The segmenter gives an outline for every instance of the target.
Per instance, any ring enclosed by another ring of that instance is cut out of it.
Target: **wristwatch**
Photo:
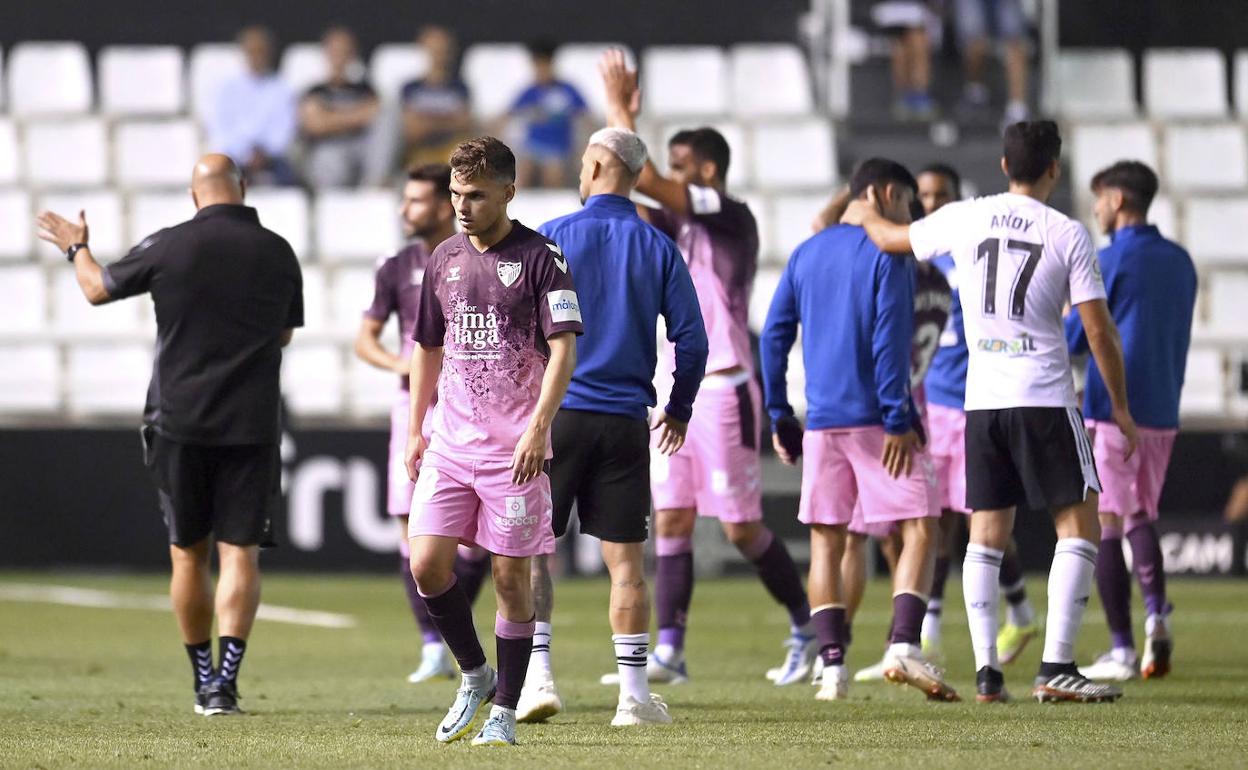
[[[76,255],[78,251],[88,247],[88,243],[76,243],[66,248],[66,257],[68,262],[73,263]]]

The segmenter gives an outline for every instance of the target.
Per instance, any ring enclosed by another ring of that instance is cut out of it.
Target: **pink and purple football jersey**
[[[394,255],[381,261],[376,272],[373,302],[364,312],[365,317],[384,323],[393,313],[398,316],[402,359],[409,359],[415,343],[412,337],[419,312],[422,286],[430,254],[422,243],[417,242],[407,246]],[[407,376],[401,376],[401,388],[406,391],[409,385]]]

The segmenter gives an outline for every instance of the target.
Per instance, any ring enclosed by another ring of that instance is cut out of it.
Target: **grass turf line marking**
[[[171,605],[168,596],[162,596],[43,584],[7,583],[0,585],[0,601],[43,603],[95,608],[170,611]],[[324,611],[306,610],[262,603],[257,613],[257,619],[289,624],[342,629],[355,627],[357,623],[354,616]]]

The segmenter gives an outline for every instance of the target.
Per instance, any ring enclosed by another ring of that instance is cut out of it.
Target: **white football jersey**
[[[965,404],[966,411],[1029,407],[1076,407],[1077,403],[1063,324],[1063,307],[1106,297],[1096,252],[1085,226],[1033,198],[1013,193],[1005,193],[949,204],[910,226],[910,242],[918,259],[929,259],[946,252],[952,255],[957,269],[969,357]]]

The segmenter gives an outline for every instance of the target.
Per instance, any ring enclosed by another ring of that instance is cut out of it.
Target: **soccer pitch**
[[[411,686],[404,679],[418,662],[419,641],[396,576],[275,575],[265,579],[265,603],[351,615],[353,628],[328,628],[258,620],[240,678],[245,717],[211,719],[193,715],[189,668],[169,612],[70,606],[0,598],[0,767],[480,767],[504,765],[555,767],[920,767],[1227,767],[1248,765],[1248,656],[1240,658],[1248,625],[1248,583],[1226,581],[1171,581],[1176,623],[1176,669],[1166,680],[1127,683],[1125,698],[1113,705],[1040,705],[1027,696],[1040,651],[1036,643],[1005,673],[1016,702],[1002,706],[976,705],[967,633],[956,576],[947,596],[945,648],[952,682],[970,702],[929,705],[919,692],[886,684],[853,684],[847,702],[819,703],[808,685],[776,688],[762,674],[781,660],[786,618],[753,579],[703,581],[696,587],[689,639],[690,684],[660,688],[676,721],[670,728],[622,729],[609,727],[617,692],[597,680],[615,666],[606,619],[606,583],[599,580],[559,584],[553,646],[555,671],[568,710],[546,725],[521,725],[515,750],[436,744],[432,733],[454,694],[450,680]],[[50,584],[108,591],[132,599],[164,594],[164,576],[0,574],[0,596],[12,596],[21,584]],[[888,585],[876,580],[870,587],[849,660],[852,669],[876,662],[888,619]],[[1108,644],[1099,604],[1094,598],[1079,648],[1083,662]],[[477,612],[478,628],[492,632],[493,602],[488,585]],[[1034,579],[1028,585],[1038,608],[1044,605],[1043,583]]]

